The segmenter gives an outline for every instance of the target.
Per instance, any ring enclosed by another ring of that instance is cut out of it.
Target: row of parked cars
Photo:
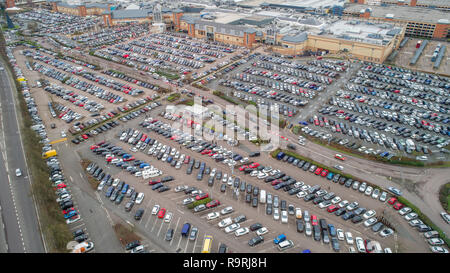
[[[50,184],[48,186],[53,188],[57,197],[56,200],[60,207],[67,224],[75,223],[81,219],[79,212],[75,209],[73,201],[67,186],[67,181],[61,168],[60,163],[55,152],[55,155],[46,159],[46,164],[48,168]],[[36,104],[34,99],[31,95],[27,81],[19,81],[21,92],[24,97],[30,115],[32,120],[32,124],[31,128],[39,135],[43,144],[43,151],[44,153],[52,150],[52,146],[47,137],[45,126],[42,121],[37,110]],[[78,231],[74,233],[74,240],[80,244],[75,247],[76,252],[88,252],[94,248],[94,242],[85,242],[88,238],[84,231]],[[24,77],[23,73],[17,64],[17,62],[12,53],[12,48],[7,46],[6,50],[7,56],[13,67],[15,75],[19,78]],[[16,175],[21,175],[16,172]]]
[[[70,102],[79,107],[81,107],[87,111],[92,112],[98,112],[105,108],[102,104],[99,103],[94,100],[90,100],[88,97],[78,94],[71,90],[63,88],[62,86],[55,84],[51,84],[44,87],[44,90],[65,100]]]
[[[141,24],[135,23],[130,23],[126,25],[121,25],[111,26],[107,27],[105,26],[99,30],[94,32],[86,32],[82,34],[78,35],[73,35],[71,39],[91,48],[94,50],[98,48],[119,43],[127,39],[134,38],[141,36],[148,33],[149,25],[148,23]]]
[[[102,141],[90,147],[91,151],[96,154],[103,157],[108,164],[114,165],[129,172],[137,177],[141,177],[145,171],[152,173],[151,177],[158,176],[162,174],[162,172],[152,165],[142,160],[137,159],[131,154],[123,149],[122,147],[116,146],[110,143]],[[138,131],[136,134],[132,134],[130,137],[131,140],[135,139],[136,143],[141,139],[138,138],[134,139],[133,135],[138,136]],[[98,175],[101,175],[101,169]],[[134,143],[132,140],[130,143]],[[146,137],[144,136],[141,134],[142,137]]]

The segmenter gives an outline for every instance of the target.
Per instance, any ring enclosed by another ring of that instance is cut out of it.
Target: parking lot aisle
[[[150,211],[148,209],[152,199],[150,198],[149,202],[148,200],[146,207],[145,205],[144,211],[148,211],[146,212]],[[139,220],[139,224],[140,226],[142,222],[145,217],[142,217],[140,221]]]

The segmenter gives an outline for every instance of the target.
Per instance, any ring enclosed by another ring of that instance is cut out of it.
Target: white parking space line
[[[174,230],[174,233],[175,235],[178,227],[179,222],[181,218],[178,218],[178,220],[176,226]],[[173,238],[170,243],[170,247],[171,246],[173,242]]]
[[[164,223],[163,219],[161,219],[161,224],[157,234],[157,237],[159,237],[160,233]]]

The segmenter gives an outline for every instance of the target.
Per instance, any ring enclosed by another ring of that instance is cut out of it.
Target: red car
[[[314,226],[318,225],[318,220],[316,215],[311,215],[311,224]]]
[[[188,164],[190,160],[190,156],[186,156],[184,162],[182,163],[187,164]]]
[[[328,170],[324,170],[321,172],[321,176],[323,177],[328,176],[326,175],[330,172]]]
[[[159,178],[158,180],[155,180],[149,181],[149,185],[153,185],[157,184],[161,182]]]
[[[203,155],[207,154],[211,152],[211,150],[205,150],[200,153]]]
[[[99,146],[104,144],[105,142],[106,141],[102,141],[96,144],[97,145]]]
[[[389,199],[388,202],[389,204],[393,205],[397,200],[397,198],[393,197]]]
[[[90,150],[93,150],[99,147],[100,146],[94,145],[93,144],[90,148]]]
[[[404,206],[402,203],[398,202],[393,206],[394,209],[399,210],[403,208]]]
[[[76,210],[73,208],[75,207],[70,207],[72,208],[69,208],[65,210],[63,210],[63,214],[67,214],[68,212]]]
[[[197,200],[201,200],[207,198],[209,196],[208,193],[203,193],[198,195],[194,198]]]
[[[248,168],[248,165],[244,165],[238,168],[240,169],[238,170],[243,171],[247,168]]]
[[[344,161],[346,158],[339,154],[335,154],[335,158],[340,160]]]
[[[274,180],[271,184],[273,186],[274,186],[281,183],[283,181],[278,180]]]
[[[66,188],[66,185],[63,183],[59,184],[58,184],[56,188],[58,189],[65,188]]]
[[[330,214],[331,213],[339,209],[338,208],[336,205],[332,205],[328,207],[327,210]]]
[[[322,171],[324,169],[320,168],[317,168],[315,172],[316,175],[319,175]]]
[[[248,167],[254,169],[252,168],[256,168],[260,166],[260,164],[256,162],[253,163],[248,166]]]
[[[107,157],[106,161],[109,162],[110,162],[115,158],[111,156],[112,157]]]
[[[88,139],[88,136],[85,134],[83,134],[82,137],[84,139]]]
[[[220,205],[220,201],[218,200],[214,200],[206,204],[207,209],[208,208],[212,208],[217,206]]]
[[[165,208],[161,208],[159,211],[157,217],[158,215],[158,218],[162,219],[164,217],[166,210]]]
[[[124,160],[122,161],[131,161],[135,159],[135,158],[133,155],[132,157],[122,159]]]

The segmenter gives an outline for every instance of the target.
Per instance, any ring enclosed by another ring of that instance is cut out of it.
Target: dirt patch
[[[88,179],[89,184],[91,185],[92,189],[96,190],[100,182],[93,178],[86,170],[87,166],[93,161],[91,161],[87,159],[81,159],[80,163],[82,166],[83,170],[84,170],[86,175]]]
[[[141,241],[141,237],[140,237],[134,232],[134,228],[132,228],[127,225],[120,223],[116,223],[113,227],[114,230],[121,244],[124,246],[129,243],[137,240]]]

